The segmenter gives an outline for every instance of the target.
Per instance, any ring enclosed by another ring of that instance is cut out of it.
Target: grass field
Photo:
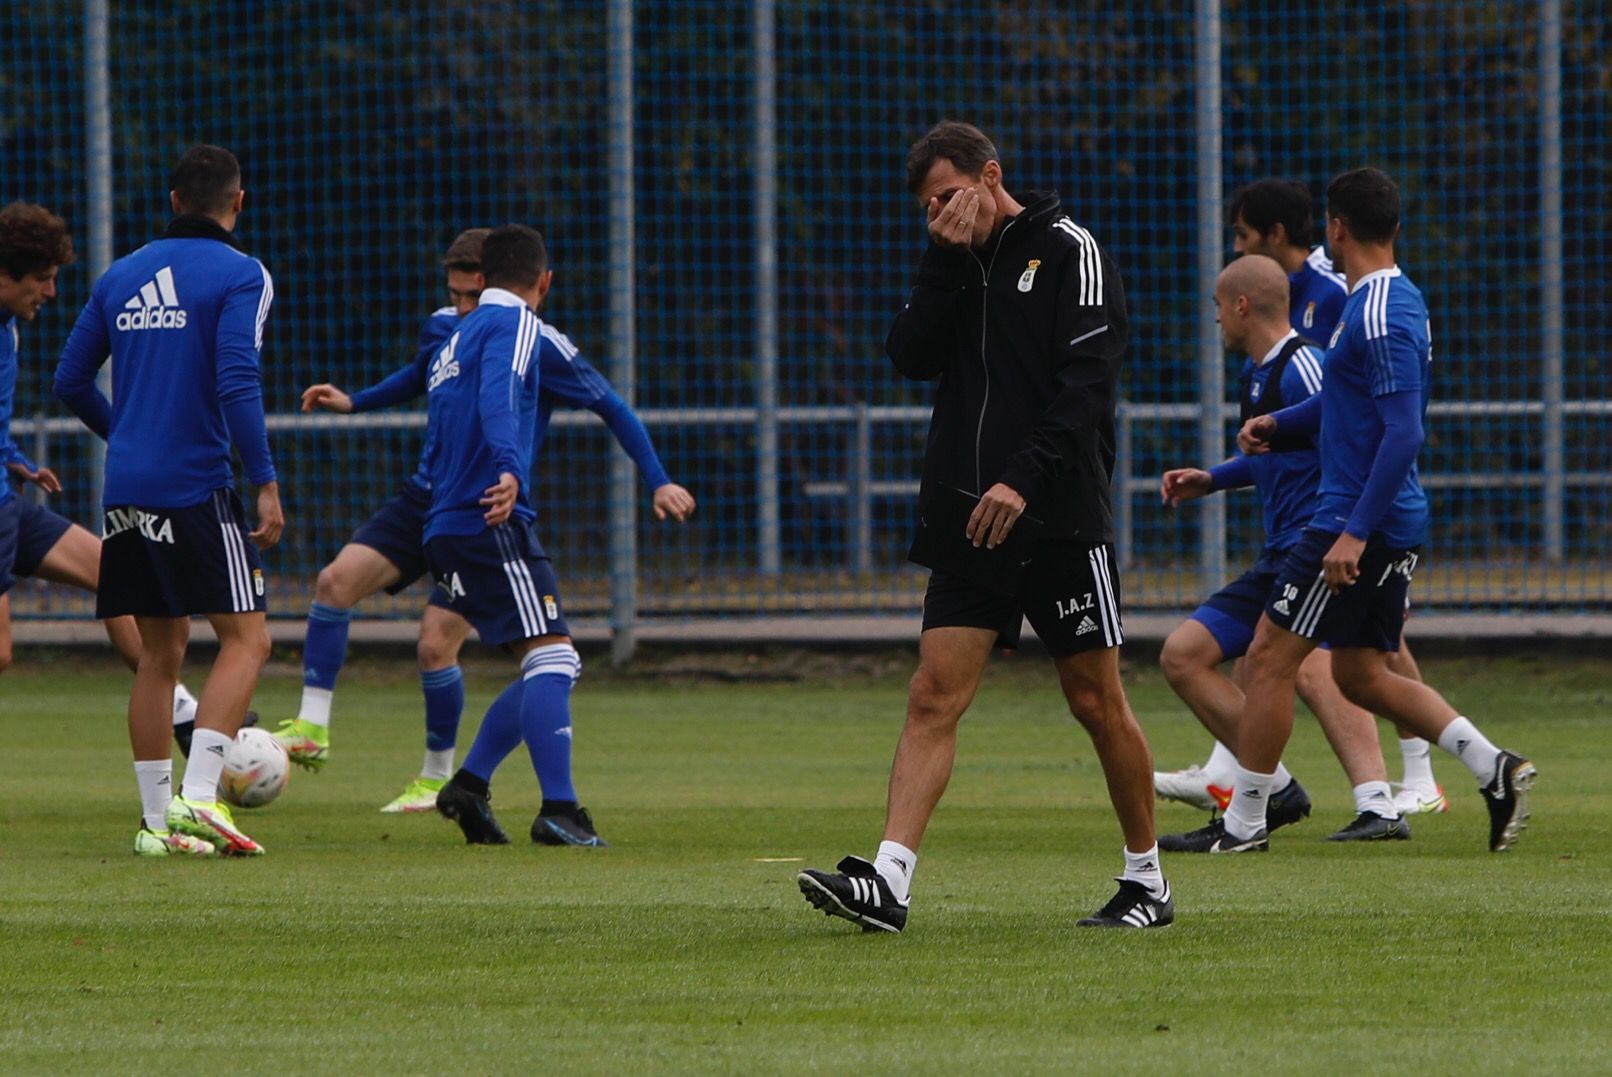
[[[1078,932],[1072,924],[1110,896],[1120,845],[1090,746],[1059,704],[1044,662],[1023,658],[997,664],[964,728],[958,769],[927,840],[906,935],[868,937],[808,909],[794,886],[797,858],[820,867],[877,843],[886,770],[901,716],[906,661],[888,660],[878,670],[786,682],[586,675],[575,696],[578,781],[610,850],[546,849],[523,840],[538,798],[525,757],[510,760],[494,790],[513,847],[465,847],[449,822],[376,813],[419,763],[418,687],[406,664],[366,662],[351,668],[338,695],[333,762],[321,775],[296,774],[281,801],[243,820],[270,853],[255,861],[140,861],[128,854],[139,810],[122,725],[125,675],[77,657],[35,662],[27,655],[0,683],[8,781],[0,809],[0,1069],[9,1072],[435,1073],[440,1072],[1200,1072],[1580,1072],[1612,1070],[1608,983],[1612,978],[1612,661],[1495,659],[1425,663],[1430,677],[1499,741],[1531,755],[1541,769],[1532,826],[1511,854],[1487,853],[1485,810],[1464,770],[1435,755],[1454,810],[1417,821],[1412,843],[1342,848],[1319,840],[1353,813],[1346,786],[1313,724],[1302,720],[1288,761],[1317,801],[1313,818],[1278,835],[1269,856],[1168,860],[1179,920],[1166,932]],[[1132,698],[1162,765],[1200,758],[1206,740],[1155,674],[1131,675]],[[256,704],[269,716],[290,713],[299,687],[293,670],[273,670]],[[494,667],[476,668],[463,746],[498,683]],[[1162,805],[1165,828],[1197,826],[1197,812]]]

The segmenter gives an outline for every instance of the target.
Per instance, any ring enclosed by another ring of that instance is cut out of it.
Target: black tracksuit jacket
[[[1117,376],[1128,338],[1127,312],[1118,268],[1088,233],[1064,214],[1056,193],[1025,195],[1023,212],[1007,220],[986,248],[959,252],[931,245],[922,258],[915,285],[887,340],[886,351],[901,374],[916,380],[938,380],[919,496],[921,514],[936,486],[947,484],[978,495],[1001,481],[1027,499],[1027,513],[1044,522],[1043,537],[1095,543],[1114,541],[1110,487],[1115,460],[1114,420]]]

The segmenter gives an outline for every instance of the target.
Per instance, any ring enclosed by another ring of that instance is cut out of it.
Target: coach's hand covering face
[[[918,192],[919,203],[925,207],[931,237],[940,247],[959,250],[984,246],[1005,218],[1021,212],[1023,208],[1002,188],[1002,171],[998,162],[991,160],[984,164],[978,176],[970,177],[946,158],[940,158],[931,167]]]

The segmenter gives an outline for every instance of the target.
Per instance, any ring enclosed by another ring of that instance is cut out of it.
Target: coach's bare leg
[[[417,658],[420,670],[428,672],[450,668],[457,663],[460,651],[472,628],[465,618],[444,608],[428,605],[421,618],[417,648]],[[511,645],[518,658],[538,646],[544,646],[550,643],[570,643],[569,637],[550,635],[527,640]]]
[[[85,529],[75,524],[69,527],[41,561],[36,574],[38,578],[75,587],[94,594],[98,591],[101,542]],[[137,670],[141,655],[141,639],[134,617],[125,616],[108,619],[102,622],[114,648],[131,672]]]
[[[1056,660],[1061,686],[1072,714],[1087,730],[1103,769],[1109,793],[1125,839],[1126,848],[1133,853],[1144,853],[1155,846],[1153,766],[1149,745],[1128,704],[1120,675],[1118,647],[1085,652]]]
[[[271,641],[266,629],[266,615],[262,612],[208,614],[208,620],[218,637],[219,649],[200,696],[196,718],[196,728],[216,731],[233,738],[239,730],[271,648]]]
[[[174,689],[178,682],[189,636],[189,619],[181,617],[171,618],[141,617],[136,619],[140,653],[131,690],[128,717],[130,739],[135,761],[168,760],[171,756],[172,717]]]
[[[1237,684],[1217,668],[1225,658],[1219,644],[1205,626],[1194,620],[1188,620],[1176,628],[1166,640],[1160,656],[1161,670],[1174,691],[1187,705],[1211,734],[1235,754],[1237,731],[1245,696]]]
[[[884,838],[917,852],[933,812],[948,783],[954,763],[957,724],[974,697],[998,632],[961,626],[929,629],[921,634],[919,665],[910,683],[907,716],[895,756],[890,778]]]
[[[1336,648],[1334,652],[1334,674],[1339,686],[1352,701],[1390,719],[1401,729],[1434,743],[1457,714],[1438,692],[1423,683],[1398,675],[1389,669],[1386,652],[1365,648]]]
[[[1418,664],[1409,647],[1408,642],[1402,633],[1399,642],[1399,651],[1388,653],[1387,660],[1388,669],[1396,675],[1419,682],[1423,681]],[[1396,723],[1396,731],[1400,740],[1408,740],[1418,737],[1416,733]]]
[[[315,602],[340,609],[349,609],[364,599],[398,582],[402,578],[399,569],[376,549],[357,543],[349,543],[340,550],[335,558],[320,571],[316,580]]]
[[[1313,642],[1278,626],[1262,615],[1249,650],[1245,670],[1246,703],[1240,728],[1237,755],[1242,768],[1261,774],[1274,773],[1291,735],[1294,719],[1294,701],[1298,671],[1304,660],[1315,647]]]
[[[1297,671],[1297,693],[1316,717],[1328,741],[1353,786],[1368,782],[1387,781],[1387,769],[1382,753],[1374,715],[1350,702],[1338,687],[1334,679],[1331,652],[1317,647],[1304,660]]]
[[[9,593],[0,595],[0,675],[12,666],[13,658],[13,642],[11,622]]]

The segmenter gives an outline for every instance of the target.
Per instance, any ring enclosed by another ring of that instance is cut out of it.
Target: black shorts
[[[495,646],[546,635],[570,635],[560,604],[558,584],[553,568],[531,525],[513,520],[470,536],[436,535],[427,542],[426,555],[434,585],[429,604],[451,610],[470,621],[484,644]]]
[[[1322,560],[1337,538],[1337,534],[1307,529],[1288,555],[1264,611],[1274,624],[1306,638],[1336,648],[1362,647],[1387,652],[1397,651],[1405,620],[1409,587],[1420,557],[1421,547],[1391,548],[1377,533],[1370,536],[1360,559],[1358,580],[1332,595],[1322,575]]]
[[[233,490],[220,489],[200,504],[179,508],[106,507],[96,616],[100,619],[124,615],[169,617],[266,611],[264,580],[258,551],[251,542],[242,507]]]
[[[19,577],[29,577],[36,574],[44,558],[72,525],[70,521],[46,508],[17,495],[0,506],[0,596],[8,593]]]
[[[375,549],[398,570],[401,579],[384,589],[389,594],[397,595],[425,575],[427,569],[423,537],[426,514],[430,506],[431,493],[412,482],[403,485],[376,513],[353,533],[349,542]]]
[[[1026,617],[1052,657],[1065,657],[1086,651],[1120,646],[1124,640],[1120,611],[1120,593],[1112,545],[1044,539],[1024,571],[1017,595],[1009,597],[979,588],[960,576],[941,571],[932,572],[924,600],[923,628],[970,627],[996,630],[998,647],[1017,647]]]

